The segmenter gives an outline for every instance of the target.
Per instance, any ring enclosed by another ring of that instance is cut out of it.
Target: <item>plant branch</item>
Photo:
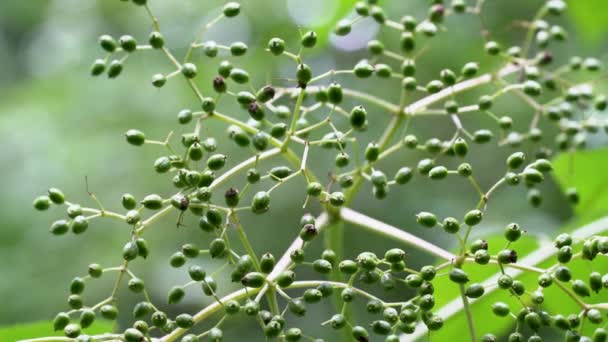
[[[354,224],[367,230],[398,241],[403,243],[409,246],[426,252],[444,260],[449,261],[453,260],[457,257],[455,255],[427,241],[407,232],[383,222],[372,218],[348,208],[342,208],[340,213],[343,220]]]
[[[608,215],[575,230],[571,235],[573,239],[584,239],[594,235],[608,231]],[[558,252],[553,244],[547,243],[525,257],[519,261],[519,264],[533,266],[537,265],[547,260]],[[463,302],[459,299],[454,299],[443,307],[438,309],[436,313],[444,319],[454,316],[463,309]],[[414,340],[425,335],[428,330],[424,324],[419,324],[413,335],[403,335],[401,341]],[[483,281],[483,285],[486,289],[486,294],[496,290],[497,287],[492,286],[503,273],[499,272]],[[508,274],[514,278],[520,275],[526,270],[532,270],[529,268],[516,268],[515,265],[506,265],[513,269]],[[477,299],[473,299],[469,302],[474,303]]]

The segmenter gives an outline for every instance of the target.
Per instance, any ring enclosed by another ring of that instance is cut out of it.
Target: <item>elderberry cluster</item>
[[[306,316],[307,307],[327,300],[336,312],[318,322],[322,327],[343,331],[346,340],[399,342],[400,336],[439,331],[448,319],[435,304],[441,293],[435,293],[436,284],[444,280],[460,291],[472,340],[497,341],[496,332],[480,331],[470,313],[471,302],[500,288],[519,306],[495,301],[490,308],[496,316],[513,318],[515,329],[508,337],[508,341],[542,341],[541,330],[548,326],[563,330],[567,341],[605,341],[608,333],[599,325],[589,337],[582,328],[584,322],[596,325],[602,323],[608,303],[586,303],[586,297],[608,286],[608,276],[593,270],[586,279],[575,279],[566,265],[575,259],[593,260],[608,253],[607,237],[559,235],[547,256],[557,255],[557,263],[548,267],[525,263],[516,243],[528,232],[514,221],[506,225],[500,248],[470,236],[479,233],[493,193],[508,187],[526,187],[528,202],[535,208],[543,203],[539,186],[553,169],[550,159],[557,152],[584,149],[588,136],[608,127],[597,115],[608,107],[607,97],[596,93],[593,86],[603,67],[597,58],[575,56],[559,65],[549,48],[568,38],[565,28],[551,22],[567,8],[562,0],[546,0],[532,21],[522,23],[527,34],[521,46],[505,46],[488,35],[482,36],[485,52],[503,65],[500,69],[482,73],[486,67],[472,60],[457,70],[446,68],[434,71],[431,78],[420,76],[416,67],[424,46],[432,46],[434,37],[449,33],[446,17],[482,18],[483,0],[433,0],[426,16],[403,15],[398,22],[376,0],[358,1],[351,15],[337,24],[335,35],[347,36],[354,25],[369,18],[396,37],[393,41],[370,40],[367,46],[369,57],[346,69],[317,72],[306,63],[306,52],[320,41],[315,31],[302,31],[297,51],[290,51],[282,37],[271,38],[264,47],[271,57],[292,60],[291,77],[257,85],[238,59],[248,57],[249,47],[243,42],[222,43],[204,39],[206,31],[217,22],[239,16],[242,6],[234,1],[224,5],[220,14],[201,29],[181,59],[175,56],[163,36],[159,21],[152,13],[153,1],[130,1],[148,14],[154,28],[143,45],[133,35],[99,37],[99,44],[106,56],[94,61],[90,74],[115,79],[128,70],[127,59],[134,53],[156,53],[165,56],[171,69],[152,75],[151,85],[160,89],[170,82],[187,82],[200,107],[176,109],[178,123],[192,129],[174,142],[172,133],[157,141],[136,128],[125,131],[126,143],[140,147],[156,145],[163,154],[149,165],[175,187],[175,194],[147,193],[139,198],[126,192],[121,198],[122,210],[108,211],[91,192],[96,208],[67,201],[61,190],[53,188],[34,200],[34,207],[42,212],[54,205],[66,207],[67,217],[51,224],[52,235],[83,234],[97,218],[111,218],[127,224],[131,233],[119,254],[122,263],[116,266],[89,265],[87,274],[74,278],[69,285],[68,309],[56,315],[53,327],[76,341],[222,341],[225,325],[236,316],[248,318],[260,326],[259,339],[322,341],[319,330],[303,331],[295,318]],[[380,200],[391,196],[390,189],[428,180],[469,182],[480,201],[460,218],[442,216],[421,210],[415,218],[420,227],[441,228],[460,242],[454,254],[430,243],[416,245],[414,234],[388,226],[348,208],[364,183],[370,183],[373,197]],[[130,267],[155,253],[143,235],[162,217],[173,214],[180,229],[198,229],[204,243],[187,243],[168,257],[170,266],[184,271],[191,280],[169,289],[164,303],[150,297],[143,279]],[[241,220],[243,212],[271,215],[275,191],[299,179],[306,189],[290,197],[309,207],[314,200],[322,210],[318,215],[304,214],[292,234],[296,240],[278,257],[248,242],[248,223]],[[396,245],[381,256],[365,250],[352,260],[343,256],[341,243],[327,238],[326,249],[317,257],[306,250],[326,230],[341,233],[340,226],[346,221],[393,238]],[[474,167],[466,160],[480,144],[492,143],[501,148],[533,147],[533,155],[513,150],[505,162],[505,171],[489,189],[483,189],[476,180]],[[495,101],[505,95],[520,99],[530,107],[530,125],[527,131],[516,131],[513,119],[494,108]],[[441,117],[455,125],[453,137],[416,136],[407,129],[429,116]],[[352,83],[374,77],[386,83],[401,97],[398,103],[349,87]],[[546,312],[544,289],[556,288],[581,308],[576,312]],[[229,141],[252,156],[240,161],[223,152],[216,132],[204,129],[209,121],[224,123]],[[124,332],[90,336],[83,332],[99,318],[114,320],[135,320]],[[214,300],[196,312],[166,313],[183,301],[189,290]],[[84,296],[87,284],[113,275],[116,280],[109,296],[98,301]],[[407,248],[419,248],[441,260],[436,264],[415,268],[408,258]],[[496,126],[469,131],[460,120],[461,116],[486,115],[495,121]],[[389,172],[382,162],[400,155],[418,156],[417,162]],[[384,134],[359,147],[371,121],[386,120]],[[140,301],[132,308],[119,308],[117,293],[124,284]],[[390,303],[363,289],[377,283],[379,291],[393,291],[403,298]],[[310,166],[329,153],[335,165],[323,165],[330,179],[320,178]],[[493,268],[498,276],[485,280],[467,270],[475,265]],[[538,284],[531,286],[509,272],[513,270],[537,274]],[[352,315],[351,307],[361,301],[372,318],[371,322]],[[472,88],[484,89],[484,95],[470,104],[460,95]],[[570,188],[565,195],[574,206],[579,200],[578,190]],[[230,293],[219,279],[226,276],[239,288]],[[199,228],[184,227],[183,217],[195,217]],[[214,72],[213,78],[203,80],[199,68]],[[221,267],[207,270],[210,260],[221,260]],[[299,279],[311,271],[319,277],[311,279]],[[270,158],[281,163],[271,167],[265,164]],[[223,111],[236,103],[238,111]],[[195,63],[194,56],[204,58],[204,63]],[[211,90],[203,93],[202,83]]]

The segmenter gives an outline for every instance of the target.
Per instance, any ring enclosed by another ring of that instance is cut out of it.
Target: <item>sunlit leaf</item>
[[[57,332],[53,331],[53,321],[40,321],[38,322],[1,327],[0,328],[0,341],[15,341],[40,337],[57,336],[61,336],[61,331]],[[83,330],[83,334],[93,335],[111,332],[114,330],[112,323],[99,321],[94,323],[91,327]]]
[[[565,154],[560,154],[553,162],[554,171],[553,174],[564,191],[571,187],[576,188],[580,197],[580,203],[574,207],[575,211],[579,215],[583,213],[587,216],[594,213],[605,212],[608,208],[608,178],[606,178],[602,170],[608,169],[608,148],[588,151],[580,151],[575,153]]]
[[[575,23],[581,36],[590,41],[597,41],[603,38],[608,31],[608,11],[605,10],[606,2],[603,0],[586,0],[582,1],[578,0],[568,1],[569,12]]]

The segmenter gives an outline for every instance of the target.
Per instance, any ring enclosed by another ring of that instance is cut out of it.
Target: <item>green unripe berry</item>
[[[175,286],[169,291],[168,296],[168,300],[167,300],[169,304],[174,304],[178,303],[183,299],[185,295],[185,291],[183,287],[179,286]]]
[[[550,274],[546,273],[544,273],[540,275],[539,274],[538,281],[539,286],[543,287],[544,288],[548,287],[553,284],[553,279]]]
[[[496,42],[494,41],[490,41],[485,44],[484,48],[487,53],[492,56],[497,55],[500,53],[501,49],[500,45]]]
[[[118,314],[118,310],[115,305],[106,304],[102,306],[101,307],[99,311],[101,316],[106,319],[110,320],[114,320],[117,318]]]
[[[401,71],[403,75],[404,76],[409,77],[414,76],[414,75],[416,71],[416,65],[414,60],[412,59],[405,59],[401,66]]]
[[[84,306],[82,298],[80,295],[73,294],[69,296],[67,301],[70,308],[71,308],[75,310],[81,309]]]
[[[416,215],[416,221],[421,225],[425,227],[430,228],[434,227],[437,223],[437,217],[433,214],[429,212],[421,212]]]
[[[191,279],[195,281],[203,281],[206,276],[206,272],[199,266],[195,265],[193,265],[189,268],[188,272]]]
[[[260,261],[260,268],[262,272],[267,274],[271,272],[272,272],[276,263],[275,257],[271,254],[270,253],[266,253],[261,256]]]
[[[109,78],[115,78],[119,76],[122,72],[123,68],[123,63],[119,60],[115,60],[111,61],[109,66],[107,70],[107,74]]]
[[[479,70],[479,67],[477,63],[469,62],[464,65],[461,70],[461,75],[466,78],[470,78],[476,75]]]
[[[250,78],[249,73],[242,69],[237,68],[233,68],[230,72],[229,77],[235,82],[239,84],[244,84],[248,82]]]
[[[247,53],[248,47],[245,43],[241,42],[235,42],[230,45],[230,51],[232,56],[241,56]]]
[[[357,63],[353,69],[354,75],[360,78],[367,78],[371,76],[374,72],[374,67],[365,60],[363,60],[358,63]]]
[[[106,69],[106,64],[105,60],[101,59],[96,59],[93,63],[90,68],[90,72],[92,76],[98,76],[102,74]]]
[[[337,83],[333,82],[327,87],[327,101],[333,104],[338,104],[342,102],[343,98],[343,93],[341,85]]]
[[[40,211],[44,211],[50,208],[52,202],[49,196],[39,196],[34,200],[33,205],[36,210]]]
[[[178,327],[183,329],[187,329],[191,328],[194,324],[194,321],[191,315],[187,314],[181,314],[176,317],[175,322]]]
[[[300,340],[302,337],[302,333],[301,329],[297,328],[289,328],[285,333],[285,337],[286,341],[290,342],[295,341],[300,341]]]
[[[138,302],[133,309],[133,317],[138,318],[143,318],[148,315],[149,315],[152,310],[153,312],[152,304],[151,304],[147,302]]]
[[[349,120],[352,127],[359,130],[364,128],[367,124],[367,112],[364,107],[360,106],[356,106],[351,110]]]
[[[464,139],[462,138],[457,138],[454,142],[453,148],[454,152],[457,156],[462,157],[466,156],[468,152],[468,145]]]
[[[245,286],[254,288],[258,288],[264,285],[265,281],[265,277],[262,273],[256,272],[249,272],[241,279],[241,283]]]
[[[56,315],[53,321],[53,329],[54,331],[63,330],[70,322],[70,318],[68,314],[63,312],[61,312]]]
[[[405,257],[405,253],[402,249],[398,248],[394,248],[387,251],[384,256],[384,259],[390,263],[396,263],[402,261]]]
[[[394,177],[395,182],[400,185],[404,185],[410,181],[413,175],[412,170],[408,167],[401,167],[396,173]]]
[[[151,46],[155,49],[161,49],[164,45],[164,39],[161,33],[156,31],[152,31],[154,32],[151,32],[148,38],[148,41]]]
[[[167,315],[163,312],[159,311],[155,311],[151,316],[151,320],[152,324],[156,327],[161,328],[167,323]]]
[[[525,94],[532,96],[538,96],[542,93],[542,89],[540,84],[538,82],[531,80],[527,80],[523,85],[523,90]]]
[[[476,263],[481,265],[485,265],[488,264],[491,258],[487,250],[481,249],[474,252],[474,258]]]
[[[507,240],[511,242],[517,241],[521,236],[522,232],[518,224],[516,223],[509,223],[505,228],[504,235]]]
[[[285,50],[285,41],[279,38],[271,38],[268,44],[268,48],[271,53],[276,56],[281,55]]]
[[[371,323],[372,331],[377,334],[382,335],[386,335],[390,333],[392,326],[389,322],[382,320],[376,320]]]
[[[476,143],[481,144],[489,142],[492,139],[493,135],[491,131],[483,129],[474,132],[473,137],[473,141]]]
[[[71,281],[70,286],[70,293],[73,294],[80,294],[84,291],[85,287],[85,283],[83,279],[79,277],[76,277]]]
[[[530,313],[526,314],[524,320],[527,326],[534,331],[538,331],[542,324],[542,322],[540,317],[537,313],[533,312],[528,312]]]
[[[96,316],[94,311],[90,309],[85,309],[81,311],[79,322],[80,326],[85,329],[92,325],[95,320]]]
[[[340,207],[344,204],[346,200],[344,194],[341,192],[334,192],[330,194],[329,201],[331,205],[336,207]]]
[[[171,205],[177,209],[183,211],[184,211],[188,208],[189,204],[190,200],[189,202],[189,198],[181,194],[178,194],[171,197]]]
[[[483,96],[481,96],[478,101],[478,105],[481,110],[487,110],[491,108],[493,104],[493,99],[491,96],[485,95]]]
[[[483,212],[475,209],[470,211],[465,214],[464,221],[466,225],[472,226],[476,225],[480,223],[483,217]]]
[[[407,52],[405,53],[410,52],[414,50],[416,46],[416,44],[414,36],[411,32],[406,31],[401,34],[400,41],[400,46],[402,51]]]
[[[123,258],[123,259],[127,261],[129,261],[133,260],[138,256],[139,250],[138,245],[134,242],[129,242],[124,245],[122,252]]]
[[[119,38],[119,43],[122,49],[127,52],[132,52],[136,50],[137,46],[137,42],[134,37],[133,37],[129,35],[124,35]]]
[[[78,337],[81,333],[81,328],[79,324],[78,324],[70,323],[72,324],[68,324],[64,329],[64,335],[70,338],[74,338]]]
[[[348,275],[356,273],[358,269],[358,266],[356,262],[351,260],[344,260],[339,263],[338,267],[341,272]]]
[[[103,35],[99,37],[99,43],[103,50],[104,50],[111,53],[115,51],[117,46],[117,44],[115,40],[112,36],[108,35]]]
[[[145,196],[141,203],[146,209],[155,210],[162,208],[163,204],[162,198],[158,195],[154,194],[149,195]]]
[[[217,239],[212,240],[209,246],[209,252],[211,257],[213,258],[222,257],[226,251],[226,243],[224,239],[220,238],[215,238]]]
[[[428,174],[429,178],[434,180],[438,180],[443,179],[448,176],[448,169],[443,166],[436,166],[431,169]]]
[[[305,315],[307,309],[304,301],[300,299],[294,299],[289,301],[288,305],[288,309],[295,315],[300,317]]]
[[[448,69],[444,69],[440,71],[440,78],[442,82],[448,85],[452,85],[456,83],[457,77],[455,73],[452,70]]]
[[[566,267],[564,266],[560,266],[555,269],[554,274],[554,275],[559,281],[566,282],[570,281],[572,277],[570,270]]]
[[[378,257],[373,253],[371,252],[363,252],[358,255],[356,259],[358,266],[362,268],[363,269],[371,271],[375,270],[376,266],[378,265],[379,261]]]
[[[516,152],[512,154],[507,158],[507,166],[511,169],[516,169],[522,166],[525,160],[525,154],[522,152]]]
[[[519,184],[521,180],[518,174],[511,172],[507,172],[507,173],[505,176],[505,180],[508,185],[513,185],[511,186],[517,185]]]
[[[541,172],[534,168],[527,168],[523,171],[522,175],[525,181],[530,184],[534,184],[542,182],[544,180],[544,176]]]
[[[181,267],[182,266],[186,263],[186,258],[184,254],[180,251],[179,252],[175,252],[175,253],[171,255],[169,262],[172,267],[177,268]]]
[[[205,295],[210,296],[214,295],[216,290],[217,290],[217,284],[214,278],[210,276],[206,276],[202,283],[201,287]]]
[[[86,231],[88,227],[88,221],[84,216],[80,215],[79,215],[72,220],[71,225],[72,232],[75,234],[80,234]]]
[[[103,273],[103,271],[102,267],[98,264],[90,264],[88,267],[88,274],[93,278],[100,278]]]
[[[211,170],[218,170],[224,167],[224,166],[226,162],[227,158],[225,155],[221,154],[214,154],[209,157],[207,161],[207,167]]]
[[[572,247],[568,246],[564,246],[560,247],[557,254],[557,258],[560,263],[568,263],[571,259],[573,255]]]
[[[129,144],[136,146],[140,146],[144,144],[145,142],[145,137],[144,133],[138,130],[133,129],[129,129],[125,134],[126,139]]]
[[[48,191],[48,197],[54,204],[58,204],[59,205],[63,204],[65,200],[65,196],[62,191],[56,188],[50,188]]]
[[[442,223],[443,229],[447,232],[451,234],[454,234],[458,232],[460,228],[460,224],[457,219],[456,219],[452,217],[449,217],[444,219]]]
[[[520,296],[521,296],[526,292],[524,284],[520,281],[516,280],[514,280],[512,285],[511,288],[511,289],[515,295]]]
[[[347,35],[351,32],[352,28],[352,26],[349,20],[343,19],[338,22],[334,30],[334,33],[339,36],[343,36]]]
[[[126,193],[127,194],[123,194],[121,198],[121,202],[123,207],[128,210],[131,210],[135,208],[137,204],[137,202],[134,196],[130,194]]]
[[[194,78],[197,74],[197,66],[192,63],[184,63],[181,68],[181,72],[186,78],[190,79]]]
[[[153,86],[159,88],[165,85],[167,78],[162,74],[154,74],[152,78],[152,82],[151,82]]]
[[[307,65],[302,63],[303,64],[299,64],[296,70],[296,78],[298,82],[298,85],[301,87],[305,86],[312,78],[312,72],[311,68]]]
[[[429,82],[426,87],[426,91],[431,94],[433,94],[437,93],[443,89],[444,87],[444,83],[439,80],[433,80]]]
[[[577,295],[581,297],[585,297],[590,296],[590,290],[586,283],[579,279],[577,279],[572,282],[572,289]]]
[[[313,262],[313,269],[317,272],[323,274],[327,274],[332,271],[332,266],[330,262],[326,260],[322,259],[318,259]]]
[[[203,53],[207,56],[211,58],[216,57],[219,51],[217,44],[215,41],[208,41],[203,44]]]
[[[375,6],[373,6],[370,11],[370,15],[377,23],[382,24],[386,21],[386,15],[381,7]]]
[[[465,295],[470,298],[478,298],[482,296],[484,294],[485,290],[482,284],[476,283],[474,283],[467,287],[465,291]]]
[[[143,280],[138,278],[131,278],[128,283],[128,288],[133,292],[138,293],[143,291],[145,286]]]
[[[284,271],[279,274],[276,279],[276,282],[279,286],[284,288],[290,286],[295,280],[296,275],[293,271],[287,270],[289,271]]]
[[[229,2],[224,5],[223,9],[223,13],[225,17],[231,18],[236,16],[239,15],[240,11],[240,4],[236,2]]]
[[[301,40],[301,42],[300,40],[302,46],[306,48],[311,48],[315,46],[317,42],[317,34],[313,31],[309,31],[302,35]]]
[[[499,263],[504,264],[514,263],[517,262],[517,252],[513,250],[507,249],[505,249],[500,251],[497,255],[497,259]]]
[[[465,271],[459,268],[454,268],[449,271],[449,279],[454,282],[459,284],[463,284],[469,281],[469,277]]]
[[[381,41],[377,40],[370,40],[367,45],[367,48],[369,52],[373,55],[381,55],[384,51],[385,48],[383,43]]]

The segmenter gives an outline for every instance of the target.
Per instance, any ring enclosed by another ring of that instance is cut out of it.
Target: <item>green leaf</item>
[[[599,212],[606,212],[608,209],[608,179],[604,175],[604,170],[608,170],[608,149],[604,148],[595,150],[583,151],[567,154],[560,154],[553,162],[554,171],[553,173],[557,181],[564,190],[571,187],[575,187],[579,193],[580,199],[579,204],[574,207],[575,212],[579,215],[589,216]]]
[[[343,0],[338,2],[338,7],[334,13],[331,19],[325,24],[313,27],[312,28],[317,34],[319,41],[319,45],[324,45],[329,41],[329,37],[333,32],[335,28],[336,23],[340,20],[348,16],[348,14],[354,9],[355,0]]]
[[[605,9],[606,4],[605,0],[576,0],[568,2],[570,16],[572,17],[577,27],[580,34],[589,42],[596,42],[604,37],[607,32],[608,34],[608,25],[605,24],[608,22],[608,13]]]
[[[37,322],[0,327],[0,341],[17,341],[27,339],[54,336],[61,336],[61,332],[57,332],[53,331],[53,321],[40,321]],[[91,327],[82,330],[84,334],[93,335],[114,332],[113,324],[108,322],[95,322]]]

